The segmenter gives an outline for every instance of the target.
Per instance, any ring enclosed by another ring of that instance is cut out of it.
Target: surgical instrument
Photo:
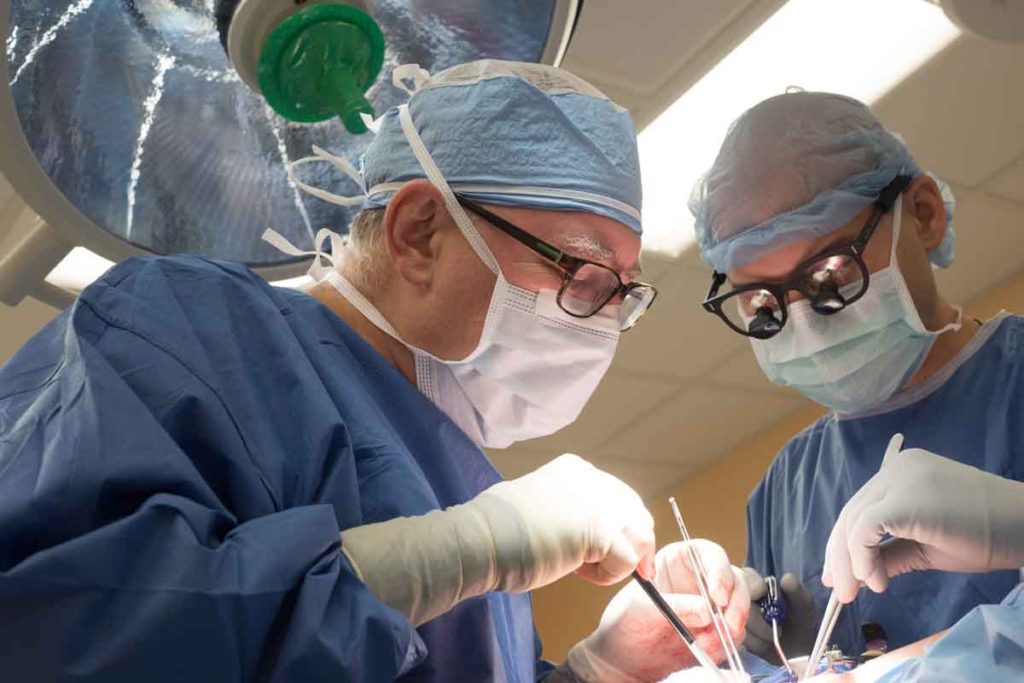
[[[670,497],[669,502],[677,522],[682,537],[687,546],[690,562],[695,574],[696,581],[702,597],[706,604],[716,633],[724,649],[730,669],[735,674],[747,675],[738,651],[721,608],[718,604],[711,601],[709,583],[706,569],[694,545],[683,520],[681,513],[674,497]]]
[[[776,651],[782,663],[788,672],[792,674],[793,670],[781,645],[779,637],[779,626],[786,621],[787,610],[786,601],[779,589],[778,582],[775,576],[769,576],[765,578],[767,591],[765,595],[759,602],[759,606],[766,623],[770,623],[772,627],[773,638]]]
[[[631,577],[636,581],[650,598],[683,640],[697,661],[702,667],[716,671],[721,675],[720,671],[713,661],[703,650],[697,642],[695,637],[665,600],[653,583],[634,570]]]
[[[842,605],[835,596],[834,591],[829,594],[828,604],[816,638],[814,646],[808,659],[806,667],[798,680],[803,681],[813,674],[824,653],[825,648],[835,626],[842,608]]]

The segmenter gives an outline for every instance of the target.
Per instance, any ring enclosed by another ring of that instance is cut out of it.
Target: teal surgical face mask
[[[807,300],[800,300],[789,306],[789,321],[777,335],[766,340],[751,339],[755,355],[763,371],[773,383],[794,388],[811,400],[842,413],[861,412],[883,403],[908,381],[921,366],[938,335],[961,327],[962,312],[956,322],[936,331],[927,330],[921,320],[897,263],[896,251],[902,220],[902,196],[895,203],[890,260],[888,267],[871,274],[868,289],[861,298],[837,314],[826,316],[814,312]]]

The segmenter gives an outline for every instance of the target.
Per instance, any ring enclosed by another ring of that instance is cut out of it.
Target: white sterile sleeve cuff
[[[418,626],[449,610],[461,601],[492,590],[497,586],[494,543],[488,525],[470,503],[416,517],[404,517],[348,529],[341,533],[343,550],[367,586],[381,601],[406,615],[412,624]]]

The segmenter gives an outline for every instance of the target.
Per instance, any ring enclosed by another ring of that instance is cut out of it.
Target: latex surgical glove
[[[917,570],[934,569],[957,572],[979,572],[1017,568],[1024,564],[1024,483],[1007,479],[921,449],[907,449],[885,459],[880,470],[851,499],[843,509],[828,541],[822,581],[833,588],[838,599],[845,604],[854,599],[862,582],[877,593],[885,591],[890,577]],[[892,537],[883,542],[885,533]]]
[[[619,591],[606,607],[596,631],[571,649],[566,661],[558,669],[551,680],[618,683],[636,683],[661,680],[671,673],[696,664],[686,645],[648,596],[634,580]],[[702,598],[688,557],[686,543],[678,542],[662,548],[656,555],[656,570],[653,582],[686,626],[693,632],[702,648],[716,661],[725,660],[725,652],[715,633],[709,612]],[[732,636],[737,640],[742,633],[750,608],[750,598],[739,570],[731,566],[724,550],[709,540],[691,540],[698,551],[708,573],[711,599],[722,608]]]
[[[779,579],[778,586],[787,604],[786,620],[778,626],[780,643],[785,654],[789,658],[809,654],[813,647],[819,623],[819,617],[811,591],[791,573],[786,573]],[[743,571],[752,603],[750,616],[747,621],[744,644],[750,652],[767,661],[777,665],[782,664],[775,647],[772,625],[763,618],[758,602],[767,594],[767,585],[763,577],[754,569],[747,567]]]
[[[654,523],[638,494],[628,485],[574,455],[564,455],[520,478],[498,483],[465,504],[415,517],[403,517],[342,531],[342,549],[365,584],[380,600],[405,614],[415,626],[445,612],[463,600],[491,591],[524,592],[547,584],[575,571],[594,583],[605,585],[618,582],[637,568],[645,577],[654,574]]]

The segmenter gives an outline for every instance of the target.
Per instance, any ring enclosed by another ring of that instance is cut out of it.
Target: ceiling
[[[645,257],[645,277],[656,283],[661,293],[653,312],[624,337],[611,371],[578,422],[555,436],[523,443],[491,455],[507,477],[521,474],[565,451],[577,452],[632,484],[647,498],[745,441],[803,404],[799,397],[770,385],[761,374],[745,342],[699,308],[710,276],[691,249],[675,260],[653,254]],[[951,300],[966,302],[1024,269],[1024,87],[1024,47],[1010,47],[962,36],[874,105],[886,125],[904,135],[922,165],[950,181],[957,196],[957,264],[939,275],[942,287]],[[643,127],[778,7],[782,0],[689,0],[683,2],[660,0],[586,0],[581,21],[563,66],[589,80],[631,110],[639,127]],[[0,309],[0,362],[55,312],[38,302],[27,301],[16,309]],[[22,206],[0,177],[0,238],[6,221],[12,221]]]

